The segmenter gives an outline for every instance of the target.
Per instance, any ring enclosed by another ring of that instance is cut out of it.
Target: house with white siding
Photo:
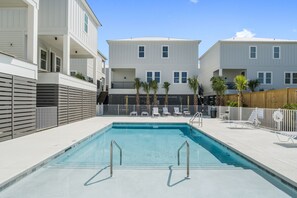
[[[18,72],[19,78],[27,74],[19,71],[31,64],[30,69],[35,68],[34,75],[30,74],[34,78],[37,89],[35,93],[35,106],[41,107],[54,106],[58,106],[58,124],[60,125],[95,116],[95,110],[97,87],[97,78],[98,74],[97,67],[99,59],[97,50],[98,32],[98,28],[102,26],[86,0],[1,0],[0,5],[0,41],[1,61],[10,59],[9,72],[15,65],[20,64]],[[78,79],[70,75],[72,58],[88,59],[92,60],[93,68],[89,75],[92,75],[93,83]],[[25,60],[25,63],[20,63],[20,60]]]
[[[136,38],[116,40],[108,40],[109,48],[109,104],[124,104],[126,95],[129,99],[129,104],[135,104],[135,98],[134,79],[139,77],[141,81],[148,82],[153,80],[157,81],[159,85],[158,96],[159,104],[164,104],[165,91],[162,87],[164,82],[168,82],[171,84],[169,92],[169,104],[180,104],[180,101],[187,101],[187,96],[191,96],[191,102],[193,97],[193,93],[188,86],[188,78],[198,74],[198,50],[200,42],[199,40],[193,40],[169,38],[149,37],[143,38]],[[140,103],[145,104],[145,94],[141,88]]]
[[[216,43],[200,57],[199,80],[204,89],[204,96],[213,96],[215,94],[211,88],[210,78],[213,76],[223,76],[228,86],[227,94],[236,93],[236,90],[232,86],[235,76],[241,74],[246,76],[250,80],[258,79],[261,83],[257,90],[265,90],[287,88],[297,87],[297,40],[291,40],[269,39],[261,38],[230,38],[232,39],[221,40]]]

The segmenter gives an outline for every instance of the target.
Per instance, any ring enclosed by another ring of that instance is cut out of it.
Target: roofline
[[[182,40],[183,39],[179,40],[169,40],[171,39],[167,40],[166,39],[162,40],[144,40],[146,39],[140,40],[136,40],[130,39],[132,40],[117,39],[119,40],[107,40],[108,45],[111,42],[159,42],[163,41],[161,42],[166,41],[164,42],[168,41],[181,42],[198,42],[199,45],[201,42],[201,40],[186,40],[188,39]]]
[[[82,1],[85,5],[87,9],[92,16],[98,26],[101,27],[102,25],[96,15],[87,1],[88,0],[82,0]]]
[[[100,50],[97,50],[97,52],[104,60],[108,60],[107,59]]]
[[[207,54],[217,45],[221,43],[220,39],[219,41],[218,41],[209,48],[204,54],[200,56],[199,60],[200,60]]]

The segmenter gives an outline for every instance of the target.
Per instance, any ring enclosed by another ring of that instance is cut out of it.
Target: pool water
[[[237,155],[232,152],[186,124],[128,124],[114,123],[112,127],[97,135],[73,149],[66,154],[61,156],[49,165],[54,166],[95,167],[99,165],[109,165],[110,161],[110,143],[114,139],[123,150],[122,167],[148,167],[153,168],[166,167],[177,164],[177,150],[186,140],[189,144],[190,148],[190,163],[191,167],[204,168],[226,168],[243,167],[247,168],[251,165]],[[120,153],[118,149],[114,146],[114,165],[119,167]],[[181,149],[181,166],[184,166],[186,162],[186,147]]]

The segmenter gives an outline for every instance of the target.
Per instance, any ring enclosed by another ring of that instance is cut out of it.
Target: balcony
[[[134,82],[130,81],[132,82],[122,81],[117,81],[115,82],[111,82],[111,88],[114,89],[134,89]]]

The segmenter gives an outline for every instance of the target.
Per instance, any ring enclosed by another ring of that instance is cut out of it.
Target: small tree
[[[251,91],[254,92],[256,88],[260,85],[260,81],[257,79],[253,80],[251,80],[248,82],[248,86]]]
[[[166,93],[165,98],[165,106],[168,105],[168,98],[169,88],[171,84],[168,82],[164,82],[162,88],[166,89],[165,90],[165,95]]]
[[[241,75],[237,75],[234,79],[235,85],[238,92],[238,107],[241,107],[243,104],[243,95],[242,93],[244,89],[245,91],[248,85],[248,82],[245,76]]]
[[[213,91],[215,91],[217,96],[216,97],[216,105],[220,105],[219,106],[223,105],[224,101],[224,94],[227,88],[227,87],[223,78],[219,76],[215,76],[210,79],[210,80],[212,83],[212,87]]]
[[[136,106],[138,112],[139,110],[140,98],[139,94],[140,96],[139,92],[141,87],[141,82],[139,78],[135,78],[134,81],[134,87],[136,90]]]
[[[147,108],[149,111],[150,99],[150,95],[149,97],[150,89],[151,89],[150,84],[146,82],[142,82],[141,84],[143,89],[146,94],[146,102]]]
[[[157,92],[159,87],[158,86],[158,82],[155,80],[154,80],[150,82],[150,86],[154,93],[153,101],[154,105],[158,105],[157,102],[158,104],[157,99]]]
[[[193,76],[192,78],[188,78],[188,85],[191,90],[193,90],[194,96],[194,103],[196,113],[198,111],[197,106],[198,108],[198,97],[197,95],[199,87],[199,83],[198,78],[197,76]]]

